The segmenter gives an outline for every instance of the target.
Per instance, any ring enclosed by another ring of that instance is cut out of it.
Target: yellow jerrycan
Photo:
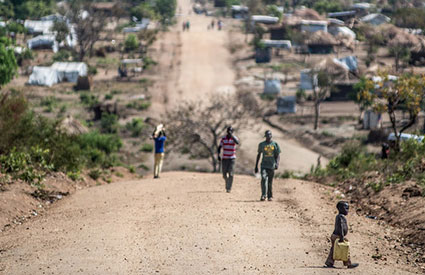
[[[349,257],[349,247],[350,245],[348,241],[340,242],[339,243],[339,239],[336,239],[334,243],[333,258],[334,260],[347,261],[348,261]]]

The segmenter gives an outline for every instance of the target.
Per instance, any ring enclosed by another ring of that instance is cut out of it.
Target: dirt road
[[[322,268],[328,248],[327,238],[333,227],[334,207],[329,202],[330,190],[318,185],[291,180],[277,180],[275,185],[273,202],[259,202],[260,190],[257,178],[243,176],[236,176],[233,192],[229,194],[224,192],[224,184],[219,174],[197,174],[177,172],[164,173],[159,180],[147,179],[134,182],[125,182],[95,187],[79,191],[75,195],[60,202],[46,215],[0,235],[0,274],[214,274],[341,274],[341,269],[330,270]],[[343,273],[354,274],[409,274],[395,263],[397,258],[392,251],[386,251],[383,236],[390,234],[375,222],[353,214],[348,215],[351,230],[352,258],[361,263],[360,268]],[[371,259],[377,247],[386,259],[378,265]]]

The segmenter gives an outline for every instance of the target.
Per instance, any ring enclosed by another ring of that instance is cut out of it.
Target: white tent
[[[28,40],[27,43],[29,49],[46,48],[51,48],[55,54],[58,50],[59,45],[58,44],[55,38],[55,35],[51,34],[47,35],[40,35]]]
[[[278,23],[279,22],[279,18],[277,17],[268,16],[260,15],[253,15],[251,18],[254,23],[272,24]]]
[[[46,34],[51,33],[51,28],[53,27],[54,21],[50,21],[30,20],[25,20],[24,25],[24,26],[28,31],[31,34]]]
[[[328,31],[327,29],[328,23],[327,21],[311,20],[301,20],[301,30],[313,33],[317,31],[322,31],[326,32]]]
[[[361,22],[368,23],[377,26],[385,23],[389,23],[391,20],[390,18],[382,14],[374,13],[365,16],[361,18],[360,19]]]
[[[88,68],[86,64],[82,62],[56,62],[50,67],[53,69],[57,72],[59,81],[66,81],[76,83],[78,79],[79,76],[86,76],[87,74]]]
[[[296,97],[294,96],[282,96],[284,97],[279,97],[277,100],[277,110],[278,114],[291,113],[296,113]]]
[[[51,86],[57,83],[58,83],[58,76],[56,70],[52,69],[51,67],[47,67],[35,66],[33,69],[32,74],[30,75],[28,83],[32,85]]]
[[[352,38],[352,39],[356,39],[356,35],[352,30],[345,26],[332,26],[328,28],[328,32],[335,36],[339,35]]]
[[[300,89],[307,90],[311,90],[313,89],[312,80],[311,70],[309,69],[305,69],[300,71]],[[317,75],[314,75],[314,82],[316,86],[317,84]]]
[[[0,21],[0,27],[6,27],[6,23],[4,21]]]
[[[264,39],[260,41],[267,47],[276,48],[288,49],[291,49],[292,45],[290,40],[270,40]]]
[[[140,22],[136,22],[136,25],[133,27],[127,27],[123,29],[123,32],[126,33],[131,33],[138,32],[142,30],[147,29],[150,23],[150,19],[146,18],[143,18]]]

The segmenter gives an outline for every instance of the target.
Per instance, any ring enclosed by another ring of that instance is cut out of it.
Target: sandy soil
[[[322,268],[328,249],[328,238],[333,228],[335,199],[332,190],[317,184],[292,180],[277,180],[274,185],[274,202],[259,202],[260,190],[259,181],[253,177],[236,176],[232,193],[224,193],[224,180],[217,174],[202,174],[178,172],[163,173],[159,180],[150,179],[99,186],[78,191],[75,195],[62,201],[46,215],[0,235],[0,274],[7,274],[219,274],[341,274],[342,263],[337,264],[338,269],[331,270]],[[352,259],[362,265],[348,274],[410,274],[397,261],[396,251],[386,249],[389,245],[384,237],[391,236],[392,231],[352,212],[348,217],[351,229]],[[385,259],[375,263],[370,256],[381,253]]]

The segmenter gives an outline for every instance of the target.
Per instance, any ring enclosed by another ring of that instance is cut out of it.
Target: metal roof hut
[[[328,54],[332,52],[333,52],[333,47],[338,44],[338,43],[334,37],[330,34],[326,32],[322,31],[318,31],[313,33],[310,37],[305,43],[307,45],[309,53],[314,54]]]

